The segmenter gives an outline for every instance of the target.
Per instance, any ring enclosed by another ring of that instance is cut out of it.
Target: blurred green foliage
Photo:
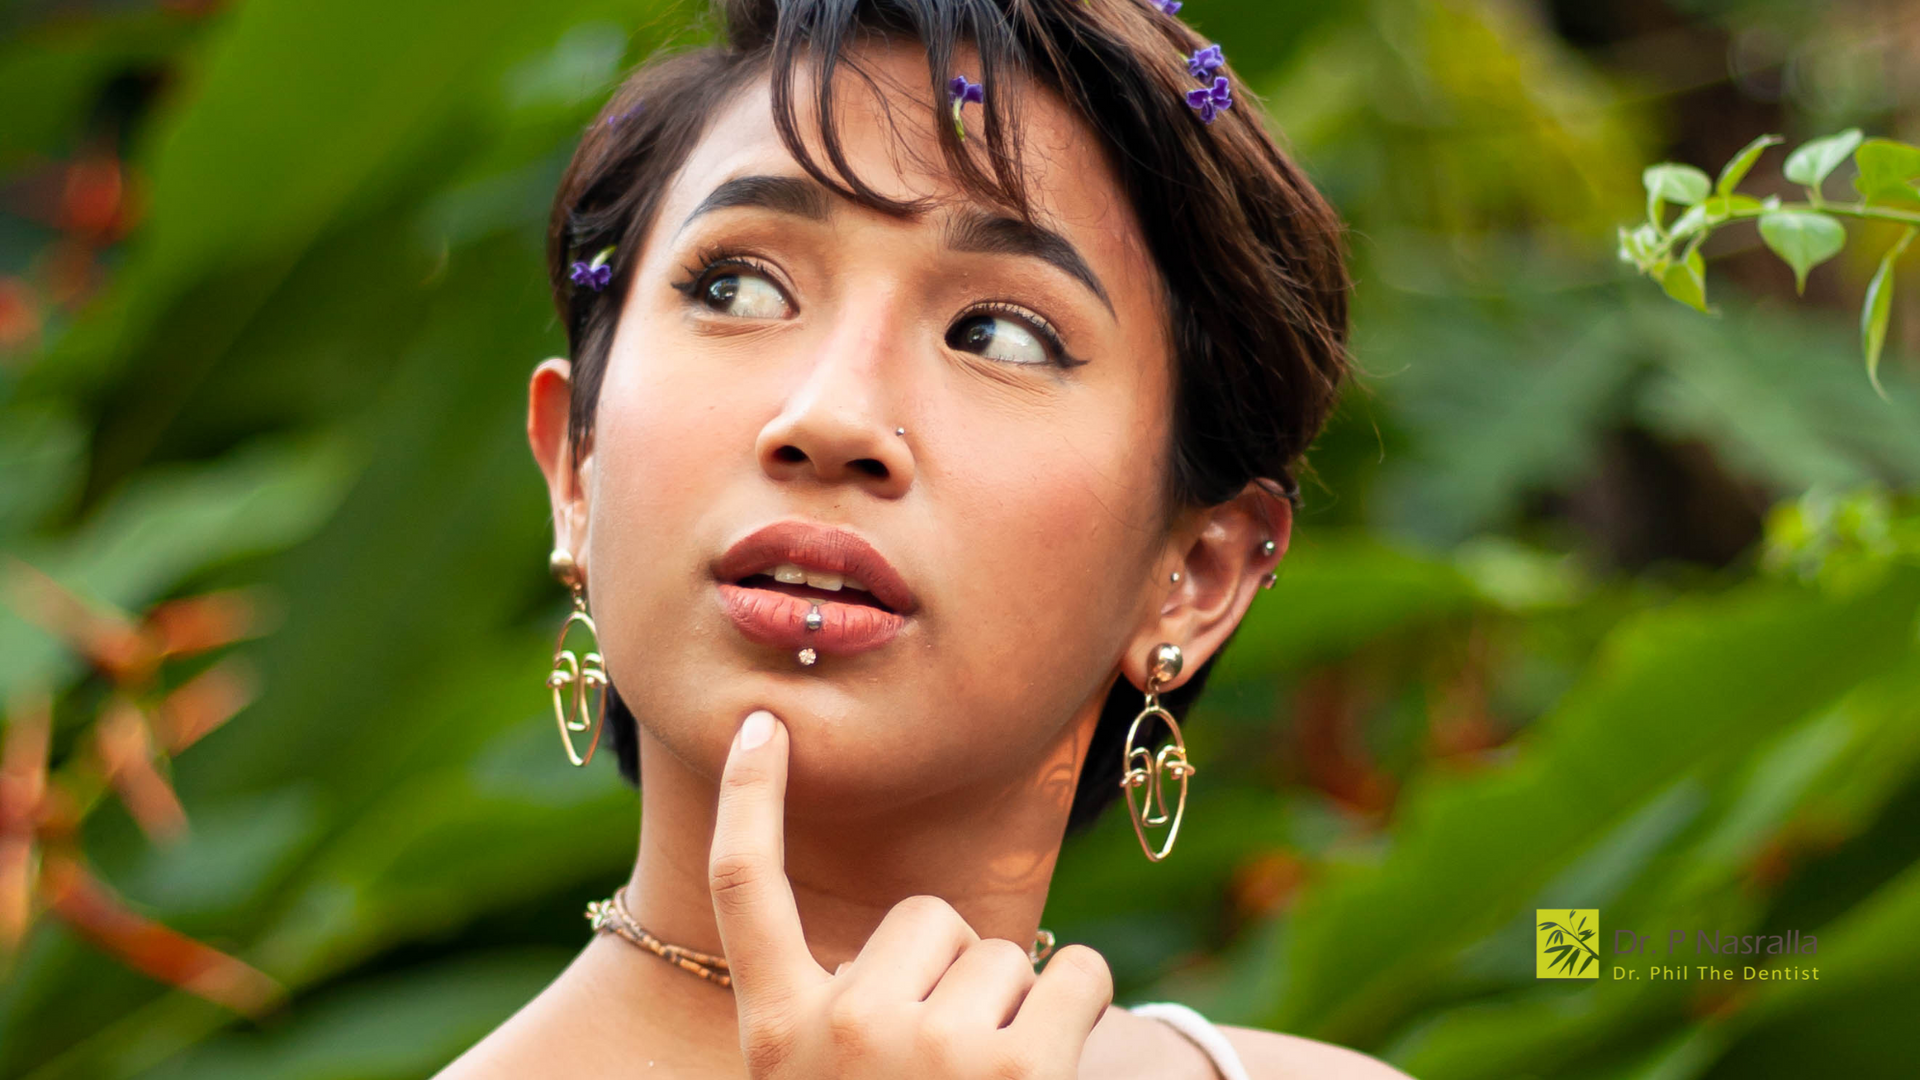
[[[1204,0],[1181,12],[1225,52],[1353,226],[1360,378],[1318,446],[1293,552],[1223,662],[1188,737],[1199,773],[1176,855],[1151,866],[1113,814],[1063,853],[1046,925],[1107,954],[1126,1000],[1177,997],[1214,1017],[1349,1042],[1424,1078],[1909,1076],[1920,979],[1920,401],[1906,340],[1889,339],[1875,390],[1858,376],[1856,309],[1875,267],[1839,257],[1812,270],[1803,304],[1792,274],[1732,228],[1702,250],[1729,269],[1714,321],[1647,294],[1612,257],[1614,223],[1640,213],[1647,162],[1722,162],[1764,130],[1804,139],[1846,126],[1911,135],[1916,104],[1877,5],[1715,0],[1534,6],[1489,0]],[[0,176],[0,547],[89,597],[127,609],[230,584],[269,589],[285,619],[275,632],[234,648],[260,672],[261,697],[171,766],[194,830],[183,844],[153,847],[113,803],[87,820],[85,845],[98,873],[142,913],[242,957],[290,988],[292,1008],[259,1024],[139,975],[42,916],[0,991],[0,1070],[13,1077],[425,1077],[538,992],[585,940],[581,908],[626,872],[636,805],[608,762],[577,772],[556,753],[539,686],[566,601],[544,576],[548,508],[522,436],[525,380],[534,361],[563,347],[546,299],[540,231],[571,143],[623,71],[662,43],[699,38],[691,3],[248,0],[240,5],[27,3],[0,14]],[[1604,927],[1818,933],[1822,981],[1710,984],[1534,979],[1532,916],[1542,906],[1601,908]],[[52,638],[0,608],[0,693],[55,688],[54,761],[76,752],[100,679]]]

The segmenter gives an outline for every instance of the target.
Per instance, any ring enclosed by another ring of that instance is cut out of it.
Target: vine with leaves
[[[1708,314],[1702,245],[1717,229],[1738,221],[1755,220],[1762,242],[1792,268],[1802,294],[1809,270],[1840,253],[1848,237],[1842,218],[1903,224],[1901,236],[1883,254],[1867,290],[1861,317],[1862,348],[1867,375],[1877,394],[1887,397],[1877,374],[1890,317],[1895,264],[1920,230],[1920,147],[1884,138],[1865,139],[1857,128],[1801,144],[1786,158],[1784,178],[1803,187],[1806,201],[1787,202],[1774,195],[1759,199],[1736,190],[1768,147],[1784,142],[1780,135],[1766,134],[1749,143],[1724,166],[1716,180],[1694,166],[1669,162],[1650,166],[1642,175],[1647,194],[1647,222],[1619,230],[1619,256],[1658,282],[1671,297]],[[1852,201],[1830,201],[1822,191],[1827,180],[1851,155],[1857,171],[1852,183],[1858,198]],[[1669,222],[1669,207],[1685,207]]]

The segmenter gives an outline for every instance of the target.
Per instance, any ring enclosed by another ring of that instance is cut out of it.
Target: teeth
[[[803,584],[827,591],[840,591],[843,587],[864,591],[868,591],[862,583],[848,576],[821,571],[808,571],[794,564],[780,564],[769,571],[775,580],[787,584]]]

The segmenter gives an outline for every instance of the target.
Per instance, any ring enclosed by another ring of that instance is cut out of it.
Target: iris
[[[1225,76],[1216,76],[1211,87],[1189,91],[1186,95],[1186,102],[1198,112],[1203,122],[1210,124],[1218,112],[1226,110],[1232,104],[1228,80]]]

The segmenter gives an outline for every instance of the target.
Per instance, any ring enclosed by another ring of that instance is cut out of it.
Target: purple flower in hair
[[[608,261],[616,249],[612,246],[608,246],[596,254],[591,261],[576,261],[571,264],[569,277],[573,284],[590,288],[597,293],[604,290],[611,281],[612,271]]]
[[[1151,0],[1149,1],[1163,13],[1169,15],[1174,15],[1183,6],[1181,0]]]
[[[1227,110],[1232,104],[1228,80],[1225,76],[1216,76],[1211,87],[1192,90],[1185,95],[1187,103],[1198,112],[1202,121],[1211,124],[1217,112]]]
[[[949,82],[948,87],[956,131],[959,137],[964,140],[966,136],[961,120],[961,110],[966,102],[984,103],[984,93],[982,84],[970,82],[965,75],[956,75]]]
[[[1212,44],[1203,49],[1197,50],[1187,60],[1188,70],[1193,77],[1205,81],[1214,77],[1216,70],[1224,64],[1222,49],[1218,44]]]

